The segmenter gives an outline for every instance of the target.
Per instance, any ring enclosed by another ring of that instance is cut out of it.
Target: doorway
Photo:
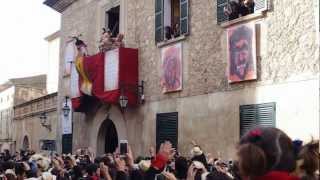
[[[102,124],[100,127],[98,134],[97,151],[98,155],[115,152],[116,149],[118,145],[118,136],[117,131],[115,125],[111,120],[107,118]]]
[[[28,137],[26,136],[24,136],[23,143],[23,147],[22,148],[23,150],[27,150],[31,148],[28,146],[30,146]]]

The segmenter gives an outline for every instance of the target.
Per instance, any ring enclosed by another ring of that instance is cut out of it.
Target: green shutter
[[[189,16],[189,0],[180,0],[180,29],[181,35],[186,34],[190,33],[189,32],[188,18]]]
[[[173,147],[177,148],[178,142],[178,112],[174,112],[170,113],[161,113],[157,114],[156,119],[156,140],[157,150],[159,149],[161,142],[162,144],[165,140],[169,140],[173,145]]]
[[[66,154],[71,153],[72,153],[72,134],[63,134],[62,137],[62,153]]]
[[[163,27],[163,7],[164,5],[163,0],[155,0],[155,41],[158,42],[159,42],[163,41],[164,37],[163,30],[164,32]]]
[[[267,10],[267,6],[268,4],[267,0],[255,0],[255,5],[254,10],[255,12],[259,11],[263,11]]]
[[[245,133],[251,129],[256,126],[265,127],[275,127],[276,111],[276,104],[274,103],[264,103],[264,104],[244,105],[240,106],[240,136],[244,135]]]
[[[217,23],[220,24],[226,21],[228,21],[228,15],[227,17],[224,13],[224,6],[225,8],[228,4],[229,0],[217,0]]]

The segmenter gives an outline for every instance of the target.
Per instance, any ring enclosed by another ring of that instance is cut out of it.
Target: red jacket
[[[266,175],[254,178],[254,180],[301,180],[298,177],[292,176],[287,172],[277,171],[272,171],[266,174]]]
[[[168,159],[165,155],[161,154],[157,154],[153,160],[152,159],[151,166],[154,168],[158,170],[163,170],[163,169],[166,165],[168,161]]]

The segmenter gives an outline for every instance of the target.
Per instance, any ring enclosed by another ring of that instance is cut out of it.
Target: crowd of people
[[[312,141],[308,143],[304,143],[298,140],[293,141],[282,131],[276,128],[265,128],[259,127],[253,129],[241,138],[239,142],[236,146],[237,159],[226,161],[218,158],[214,158],[203,150],[198,144],[193,143],[191,154],[189,158],[180,155],[175,150],[169,141],[162,143],[156,153],[152,147],[150,150],[150,155],[144,157],[140,156],[134,159],[130,146],[128,146],[126,153],[121,154],[118,148],[114,154],[105,154],[101,156],[94,157],[92,150],[77,150],[74,155],[63,155],[53,154],[50,156],[46,156],[30,151],[22,151],[13,155],[7,150],[1,153],[0,158],[0,179],[15,180],[29,179],[50,180],[97,180],[101,179],[108,180],[233,180],[314,180],[319,179],[319,141]]]

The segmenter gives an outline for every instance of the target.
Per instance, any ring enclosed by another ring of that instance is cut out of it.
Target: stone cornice
[[[53,93],[48,95],[47,95],[21,104],[14,107],[14,120],[18,120],[23,119],[29,117],[40,116],[41,113],[48,113],[57,111],[57,93]]]

